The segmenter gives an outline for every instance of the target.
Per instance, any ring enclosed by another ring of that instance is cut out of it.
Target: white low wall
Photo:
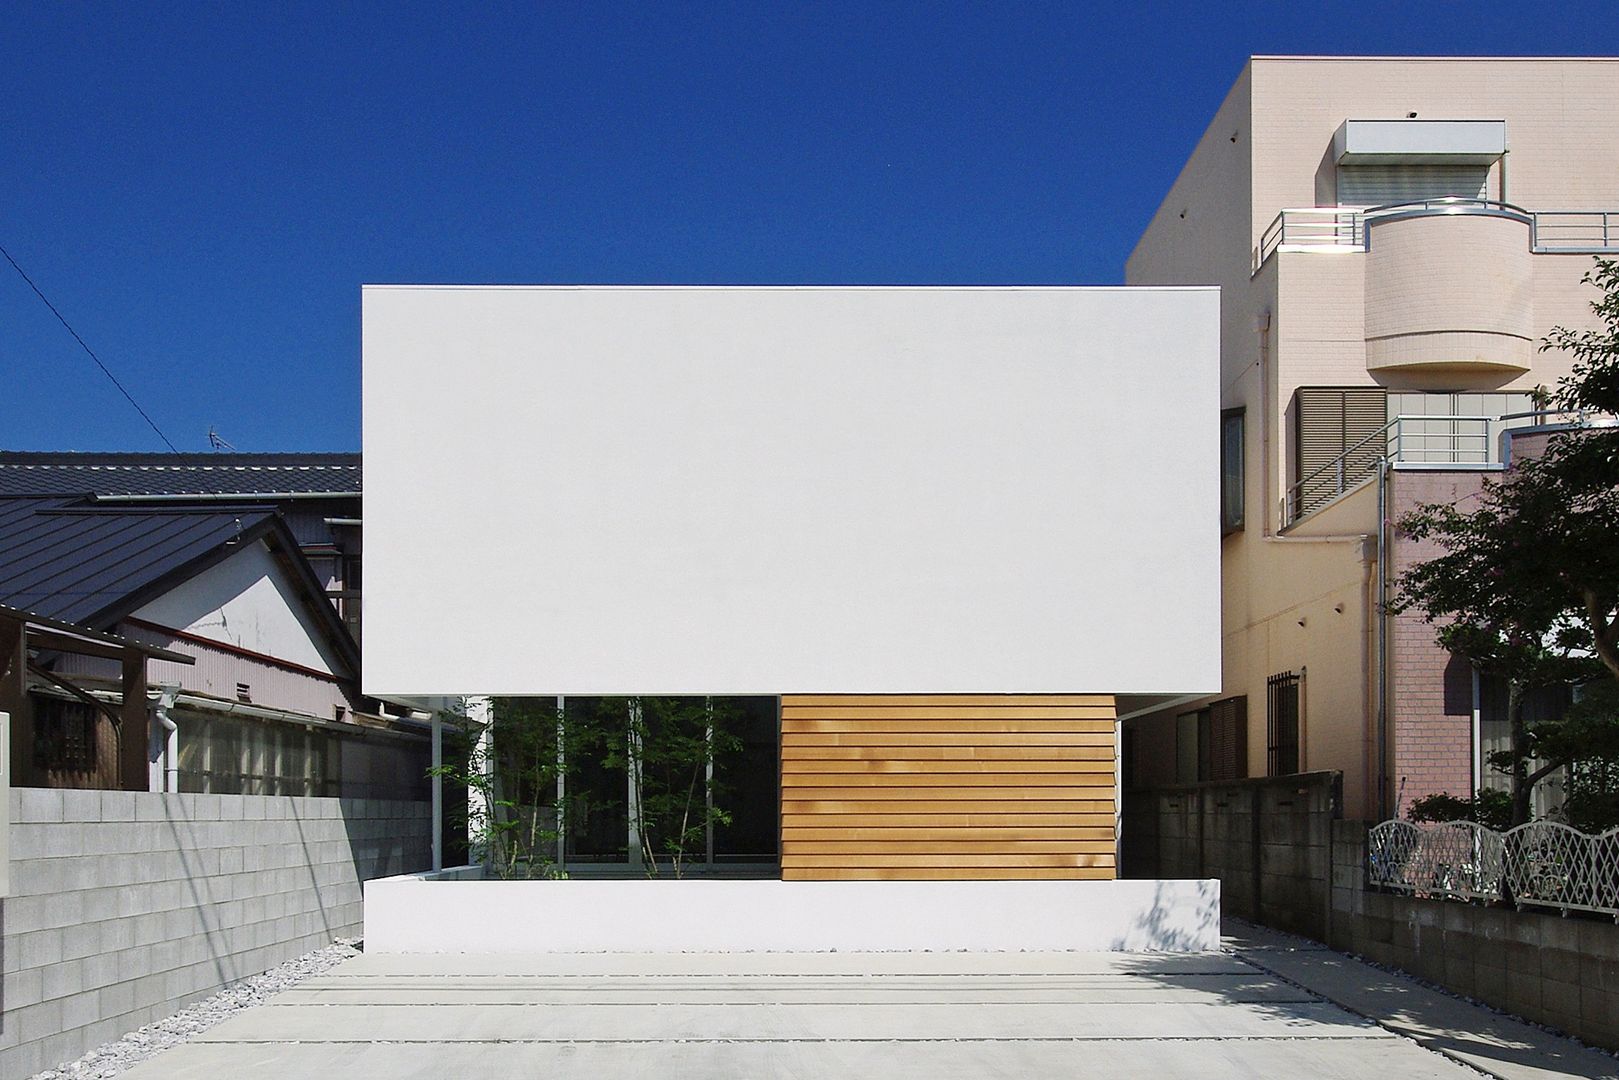
[[[1162,880],[954,882],[918,881],[828,882],[618,880],[507,881],[453,880],[446,876],[411,875],[371,880],[364,885],[365,946],[368,953],[481,953],[751,951],[1210,951],[1219,946],[1220,896],[1218,880]]]

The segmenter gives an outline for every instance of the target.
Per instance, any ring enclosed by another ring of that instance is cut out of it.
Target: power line
[[[96,354],[4,247],[0,244],[0,252],[33,291],[126,399],[172,452],[180,453],[175,446],[117,378]]]

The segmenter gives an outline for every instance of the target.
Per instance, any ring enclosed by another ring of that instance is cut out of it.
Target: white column
[[[440,711],[435,710],[432,715],[431,726],[431,763],[433,770],[431,777],[431,830],[432,870],[437,871],[443,870],[443,778],[438,771],[443,765],[442,718]]]
[[[492,698],[485,696],[473,696],[465,699],[466,718],[469,729],[477,732],[468,771],[474,767],[485,782],[484,787],[469,786],[467,790],[467,819],[469,823],[469,862],[483,863],[489,855],[488,846],[489,830],[496,808],[494,802],[498,795],[494,788],[495,772]]]
[[[640,726],[642,718],[641,700],[637,697],[631,697],[628,706],[627,757],[627,861],[631,867],[641,869],[645,867],[640,821],[642,785]]]

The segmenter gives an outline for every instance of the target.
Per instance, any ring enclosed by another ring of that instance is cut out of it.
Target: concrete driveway
[[[1188,955],[989,953],[557,955],[520,957],[370,955],[351,960],[125,1073],[130,1080],[286,1080],[290,1078],[633,1077],[667,1078],[897,1076],[930,1078],[1137,1076],[1244,1080],[1271,1077],[1477,1079],[1478,1073],[1354,1013],[1234,952]]]

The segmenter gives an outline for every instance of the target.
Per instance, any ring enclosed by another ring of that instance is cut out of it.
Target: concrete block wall
[[[0,1077],[26,1077],[155,1020],[229,984],[362,930],[362,882],[372,878],[423,870],[430,862],[430,811],[427,803],[325,798],[149,793],[22,788],[11,790],[11,895],[0,902]]]
[[[1123,865],[1127,878],[1219,878],[1224,912],[1320,939],[1326,932],[1331,825],[1341,810],[1342,776],[1337,772],[1325,772],[1131,792],[1125,798]]]
[[[1340,821],[1333,829],[1333,905],[1327,941],[1331,946],[1401,970],[1530,1021],[1557,1028],[1595,1045],[1619,1050],[1619,926],[1609,919],[1432,900],[1365,889],[1366,822]]]

